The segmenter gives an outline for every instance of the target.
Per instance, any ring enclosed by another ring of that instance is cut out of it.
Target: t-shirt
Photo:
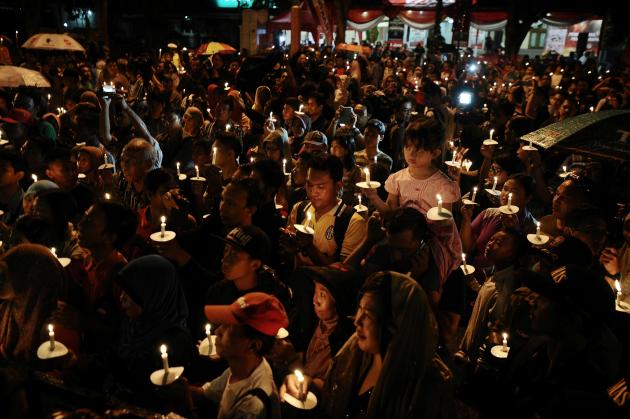
[[[447,206],[460,200],[460,190],[458,184],[441,171],[437,171],[431,176],[426,179],[415,179],[411,175],[408,167],[389,176],[385,184],[385,190],[390,194],[397,195],[400,207],[412,207],[417,209],[426,216],[430,208],[437,207],[437,194],[440,194],[443,201],[443,205]],[[438,270],[441,283],[445,281],[450,272],[458,268],[461,262],[462,246],[461,240],[453,219],[449,221],[435,222],[427,220],[429,228],[432,232],[431,246]]]
[[[392,169],[393,161],[391,157],[385,153],[379,150],[376,155],[378,165],[382,165],[384,167],[389,171]],[[373,161],[368,161],[367,151],[365,149],[354,153],[357,166],[364,167]]]
[[[229,367],[221,376],[202,386],[205,396],[209,399],[219,404],[218,419],[238,419],[271,418],[280,418],[280,411],[279,398],[273,378],[273,374],[270,365],[263,357],[258,367],[252,372],[248,378],[234,383],[229,383],[232,375]],[[265,410],[265,406],[258,396],[250,395],[244,395],[255,388],[260,388],[270,397],[270,415]]]
[[[306,224],[307,217],[307,213],[311,214],[312,225],[314,232],[313,245],[321,252],[329,256],[335,255],[337,249],[337,245],[334,238],[335,215],[342,202],[338,199],[338,204],[329,211],[316,219],[315,214],[315,210],[311,205],[307,205],[303,219]],[[360,244],[364,238],[367,232],[367,224],[365,219],[356,213],[354,213],[351,218],[343,240],[340,256],[342,260],[354,251]],[[292,210],[287,225],[289,229],[294,230],[293,226],[296,222],[297,216],[297,212],[299,205],[295,205]],[[302,266],[313,266],[314,264],[309,257],[298,253],[297,258],[298,264]]]

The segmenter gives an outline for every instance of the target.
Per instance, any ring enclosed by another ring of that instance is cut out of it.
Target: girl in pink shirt
[[[452,212],[452,205],[460,199],[460,192],[458,184],[437,168],[435,163],[441,155],[444,139],[442,129],[436,120],[427,118],[410,124],[406,131],[404,146],[404,157],[408,167],[389,176],[385,184],[385,189],[388,193],[387,201],[383,202],[378,196],[375,189],[368,190],[366,194],[375,207],[382,213],[386,214],[399,207],[410,206],[415,208],[422,212],[425,216],[429,209],[437,206],[437,194],[441,195],[444,208]],[[450,273],[459,266],[461,262],[462,244],[454,220],[450,220],[435,222],[429,221],[429,226],[433,233],[432,249],[434,253],[440,274],[442,283]]]

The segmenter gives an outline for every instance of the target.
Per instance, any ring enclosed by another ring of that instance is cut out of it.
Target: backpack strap
[[[296,217],[296,223],[298,224],[302,224],[305,217],[306,211],[310,208],[311,204],[309,200],[306,200],[302,201],[297,204]]]
[[[232,404],[232,409],[245,398],[249,396],[252,396],[257,398],[263,403],[265,411],[265,418],[271,418],[271,400],[268,394],[262,389],[257,387],[249,390],[240,397]]]
[[[335,258],[339,261],[340,259],[342,247],[345,236],[347,230],[351,219],[356,210],[350,206],[342,203],[337,210],[335,214],[334,235],[334,239],[336,243],[336,249]]]

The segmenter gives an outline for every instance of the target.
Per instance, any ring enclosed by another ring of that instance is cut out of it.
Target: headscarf
[[[91,172],[96,172],[98,168],[104,160],[104,151],[98,147],[90,146],[82,146],[79,150],[80,153],[85,153],[89,158],[91,162]]]
[[[43,326],[56,307],[57,301],[61,296],[64,281],[62,267],[49,250],[43,246],[31,244],[22,244],[11,249],[0,257],[0,272],[1,282],[7,282],[12,288],[15,295],[11,300],[0,300],[0,357],[22,362],[30,362],[35,358],[37,348],[40,342],[40,335]]]
[[[188,309],[182,286],[179,280],[174,266],[166,259],[157,255],[151,255],[138,258],[132,261],[121,270],[117,278],[118,285],[129,295],[133,301],[142,307],[142,314],[137,318],[133,319],[125,317],[121,326],[120,344],[117,349],[119,354],[122,358],[128,358],[145,346],[151,344],[168,330],[177,327],[186,327],[186,319],[188,315]]]
[[[382,368],[369,400],[367,418],[436,417],[428,412],[434,411],[441,405],[436,398],[435,369],[433,358],[437,345],[437,325],[428,302],[426,295],[417,282],[408,276],[393,272],[382,272],[374,275],[382,275],[391,295],[391,304],[383,304],[391,308],[391,315],[388,323],[385,327],[391,337],[383,358]],[[362,352],[358,346],[356,333],[346,343],[335,357],[327,376],[324,392],[324,408],[329,417],[340,417],[344,415],[360,384],[359,380],[371,365],[372,355]]]
[[[55,183],[49,180],[39,180],[31,184],[28,188],[24,194],[24,197],[31,196],[31,195],[35,197],[42,193],[49,190],[59,189],[59,186]]]

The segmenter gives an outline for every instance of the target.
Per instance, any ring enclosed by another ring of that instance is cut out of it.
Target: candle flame
[[[165,216],[161,216],[160,221],[161,219],[161,223],[165,223],[166,222],[166,218]]]
[[[162,344],[160,347],[160,351],[163,355],[167,353],[167,349],[166,345]]]
[[[617,291],[617,292],[621,292],[621,285],[619,280],[615,280],[615,287]]]
[[[50,249],[52,254],[56,256],[56,249],[55,247],[51,247],[51,249]]]
[[[53,324],[48,324],[48,331],[52,333],[54,332]]]
[[[295,375],[298,382],[300,383],[304,382],[304,376],[302,372],[298,369],[297,368],[294,372],[294,376]]]
[[[438,202],[442,201],[442,198],[440,194],[438,194],[436,195]]]
[[[208,322],[208,324],[206,324],[205,329],[206,335],[210,334],[211,330],[211,326]]]
[[[506,332],[502,333],[503,339],[507,340],[508,334],[509,333],[504,333]]]

